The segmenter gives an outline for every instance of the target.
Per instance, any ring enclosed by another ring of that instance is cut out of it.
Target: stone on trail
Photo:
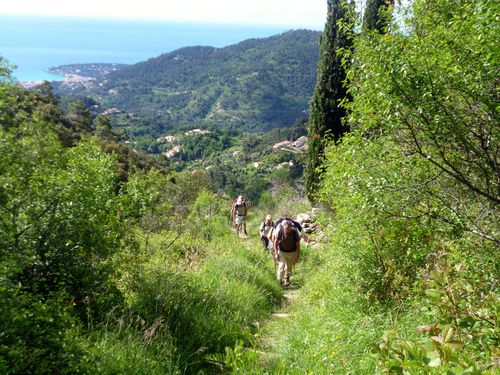
[[[288,313],[274,313],[273,312],[272,317],[277,318],[289,318],[290,316],[290,314]]]
[[[307,213],[301,213],[297,215],[296,220],[301,223],[311,223],[312,221],[311,215]]]

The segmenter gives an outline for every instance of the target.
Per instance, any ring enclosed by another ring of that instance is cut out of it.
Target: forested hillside
[[[119,125],[126,128],[131,136],[157,136],[185,124],[200,125],[215,124],[220,127],[244,130],[267,130],[277,127],[288,126],[305,115],[316,78],[316,66],[318,58],[318,31],[296,30],[267,38],[247,40],[224,48],[217,48],[201,46],[183,48],[107,74],[103,80],[95,81],[91,88],[78,87],[56,84],[56,93],[90,96],[106,108],[115,108],[124,113],[115,120]]]

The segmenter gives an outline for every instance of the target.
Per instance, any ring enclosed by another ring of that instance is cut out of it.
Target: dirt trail
[[[261,335],[259,338],[260,347],[258,351],[263,368],[272,368],[273,364],[279,360],[280,356],[278,347],[281,334],[291,322],[294,318],[293,306],[300,298],[300,290],[302,282],[300,272],[301,267],[299,262],[291,278],[291,285],[284,289],[283,298],[282,302],[278,309],[272,313],[269,319],[262,324]]]
[[[274,363],[280,360],[280,354],[278,344],[280,340],[280,336],[293,319],[293,305],[298,302],[300,298],[300,290],[303,282],[302,275],[302,264],[300,261],[294,268],[291,278],[291,285],[283,289],[283,298],[279,307],[273,312],[267,320],[253,323],[259,328],[258,341],[258,347],[255,349],[259,356],[263,368],[272,368]],[[258,242],[251,236],[246,236],[240,235],[239,238],[243,246],[249,250],[261,249],[260,241]]]

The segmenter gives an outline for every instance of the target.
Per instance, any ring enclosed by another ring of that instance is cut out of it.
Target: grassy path
[[[257,350],[259,355],[262,368],[267,369],[273,369],[277,368],[281,358],[280,342],[282,341],[282,333],[286,331],[290,324],[296,316],[296,304],[300,303],[301,293],[301,287],[303,283],[302,264],[299,262],[294,269],[291,279],[291,285],[283,290],[283,297],[281,305],[272,313],[267,321],[263,322],[260,333]]]
[[[291,277],[291,286],[283,290],[281,302],[258,322],[253,322],[258,329],[253,343],[254,351],[242,348],[238,353],[243,360],[232,368],[243,374],[279,375],[312,374],[375,374],[378,360],[372,353],[372,345],[379,342],[385,333],[393,329],[395,319],[399,322],[406,321],[399,328],[403,330],[407,327],[416,327],[415,321],[409,323],[405,320],[418,320],[414,313],[404,317],[402,314],[395,315],[389,307],[371,303],[357,287],[355,265],[339,244],[324,243],[309,247],[303,245],[301,258]],[[246,240],[241,239],[249,251],[262,251],[262,247],[257,236],[252,236]],[[269,254],[266,273],[275,269]]]
[[[302,291],[307,275],[309,266],[304,253],[300,261],[295,265],[291,278],[291,285],[283,290],[281,302],[269,315],[258,322],[254,322],[258,330],[254,344],[254,351],[258,358],[258,365],[249,370],[250,367],[244,369],[240,367],[239,372],[244,373],[267,374],[284,374],[289,372],[284,367],[287,347],[290,343],[284,333],[289,331],[291,326],[296,326],[298,322],[304,319],[304,313]],[[256,252],[263,252],[262,245],[258,236],[254,230],[249,230],[249,237],[241,235],[236,237],[238,242],[249,251]],[[275,278],[275,271],[270,251],[266,261],[272,268],[273,278]],[[256,226],[252,225],[249,229]],[[306,248],[305,244],[302,245]]]

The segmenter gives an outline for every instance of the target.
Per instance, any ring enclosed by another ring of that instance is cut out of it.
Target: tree
[[[6,59],[1,56],[0,57],[0,83],[3,83],[12,81],[12,77],[11,75],[12,71],[12,67]]]
[[[498,95],[495,84],[498,72],[498,54],[494,41],[498,36],[493,6],[487,1],[459,2],[455,5],[436,0],[415,2],[411,31],[406,35],[399,33],[389,36],[371,35],[358,39],[350,83],[354,100],[351,108],[354,121],[367,132],[381,130],[392,139],[405,157],[420,158],[428,164],[429,172],[419,190],[425,189],[429,199],[420,205],[421,213],[499,242],[495,230],[488,222],[494,219],[495,208],[500,202],[499,139]],[[465,203],[470,199],[475,204]]]
[[[116,136],[113,132],[112,125],[110,119],[105,115],[100,115],[98,116],[97,116],[94,122],[95,127],[97,136],[102,139],[107,140],[117,140]]]
[[[77,101],[70,103],[68,112],[66,118],[70,125],[76,132],[81,133],[88,134],[92,132],[93,128],[93,121],[91,112],[85,105],[82,101]]]
[[[325,29],[320,39],[320,57],[318,68],[316,88],[310,106],[310,115],[308,123],[308,160],[306,182],[307,194],[313,200],[320,180],[322,160],[324,156],[324,149],[327,141],[330,137],[334,142],[338,142],[344,133],[349,132],[349,127],[342,122],[347,112],[341,103],[347,98],[347,90],[344,84],[346,77],[346,72],[342,62],[342,51],[349,48],[352,44],[350,37],[352,26],[348,23],[353,4],[349,3],[345,4],[339,0],[328,0],[328,13]]]
[[[363,30],[376,30],[379,32],[383,32],[387,25],[386,19],[382,13],[385,10],[394,5],[394,0],[367,0],[367,1],[363,18]]]
[[[0,298],[0,332],[0,373],[50,373],[67,370],[71,363],[78,362],[78,354],[72,351],[71,336],[78,328],[78,316],[82,321],[99,320],[109,308],[122,302],[112,280],[111,256],[119,249],[123,228],[117,214],[119,201],[115,191],[115,158],[101,152],[96,144],[83,142],[72,148],[63,148],[46,113],[39,110],[44,108],[46,97],[37,93],[31,93],[4,80],[0,71],[0,154]]]
[[[498,263],[500,179],[500,135],[498,102],[499,40],[498,15],[500,4],[487,0],[415,0],[405,20],[392,20],[391,33],[366,32],[356,36],[348,74],[352,99],[348,107],[351,131],[339,145],[327,148],[321,198],[334,210],[332,242],[355,263],[353,278],[374,298],[405,302],[405,296],[418,299],[410,305],[426,306],[426,315],[442,330],[434,336],[448,338],[444,341],[461,343],[458,348],[435,346],[435,340],[412,340],[411,349],[407,340],[381,354],[384,372],[430,373],[427,358],[438,358],[438,364],[432,371],[439,373],[472,371],[487,372],[496,359],[489,343],[497,340]],[[406,29],[399,33],[397,27],[403,21]]]

